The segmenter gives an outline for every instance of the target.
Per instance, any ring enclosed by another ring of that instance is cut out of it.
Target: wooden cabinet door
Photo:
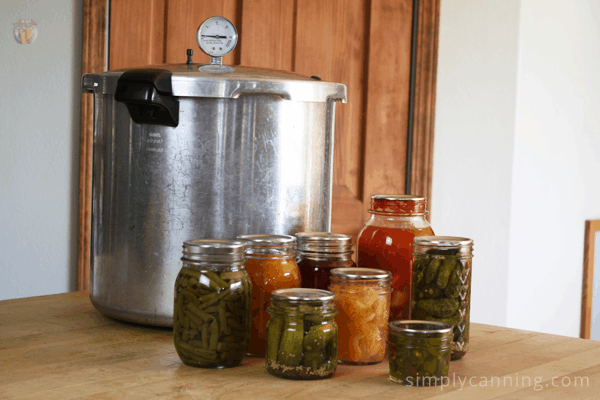
[[[107,52],[109,69],[114,69],[164,63],[184,63],[187,49],[194,49],[194,62],[209,63],[209,57],[198,49],[195,35],[198,27],[207,17],[219,15],[229,18],[238,28],[240,38],[236,50],[224,58],[223,63],[286,70],[348,85],[348,103],[336,106],[333,185],[332,231],[356,235],[367,218],[370,196],[377,193],[430,195],[430,188],[439,0],[226,0],[218,2],[205,0],[112,0],[108,11],[106,0],[86,0],[84,11],[84,37],[83,72],[102,72],[101,63]],[[89,215],[91,152],[91,96],[84,96],[82,108],[82,144],[80,201],[79,288],[87,288],[89,255]],[[100,42],[106,33],[106,18],[110,18],[109,44]]]

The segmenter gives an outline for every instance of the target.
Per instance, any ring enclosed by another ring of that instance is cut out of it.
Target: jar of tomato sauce
[[[371,199],[370,218],[359,234],[357,246],[358,248],[357,263],[359,267],[382,269],[392,273],[392,292],[390,316],[390,320],[409,319],[412,280],[413,240],[415,236],[435,235],[426,217],[426,197],[409,195],[372,195]]]
[[[331,270],[335,268],[357,267],[352,258],[354,251],[352,250],[353,240],[352,236],[337,233],[321,232],[302,232],[295,234],[297,241],[296,246],[297,256],[296,260],[301,273],[302,283],[302,288],[311,288],[327,290],[330,283],[330,276]]]
[[[248,351],[248,355],[261,356],[265,354],[267,330],[266,329],[270,316],[267,311],[271,304],[271,292],[278,289],[297,288],[301,286],[300,272],[296,260],[296,254],[295,250],[296,238],[288,235],[251,234],[238,236],[238,239],[246,241],[246,270],[250,277],[252,285],[252,298],[250,336]]]

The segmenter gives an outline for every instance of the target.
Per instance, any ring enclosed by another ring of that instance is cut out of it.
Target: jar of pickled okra
[[[357,246],[358,248],[357,263],[359,267],[382,269],[392,273],[392,292],[390,316],[390,320],[409,319],[410,304],[409,306],[412,274],[412,243],[415,236],[435,235],[426,218],[426,198],[421,196],[403,195],[372,195],[371,199],[370,218],[359,234]]]
[[[446,323],[433,321],[422,321],[403,320],[389,322],[389,359],[390,379],[395,382],[402,383],[408,386],[433,386],[442,384],[444,379],[448,376],[451,351],[452,347],[452,326]]]
[[[334,319],[336,312],[333,301],[334,293],[324,290],[304,288],[280,289],[272,292],[272,300],[269,311],[271,318],[267,325],[266,362],[267,371],[274,376],[290,379],[305,380],[323,379],[333,376],[337,365],[338,328]]]
[[[267,312],[271,299],[271,292],[277,289],[292,288],[297,288],[301,286],[301,277],[296,261],[295,245],[296,241],[295,237],[286,235],[274,235],[253,234],[239,236],[238,239],[247,242],[246,255],[247,259],[246,267],[252,283],[253,291],[251,313],[251,331],[248,355],[261,356],[265,355],[266,337],[266,326],[270,316]]]
[[[467,238],[443,236],[422,236],[414,238],[413,293],[411,319],[445,322],[453,326],[452,360],[460,359],[467,353],[469,344],[471,277],[473,241]]]
[[[330,271],[335,268],[352,267],[357,267],[352,258],[354,251],[352,250],[353,240],[352,236],[337,233],[319,232],[303,232],[295,234],[296,238],[297,263],[300,270],[302,281],[302,287],[327,290],[330,283]]]
[[[385,354],[388,329],[391,289],[391,272],[367,268],[340,268],[331,270],[331,283],[329,288],[336,296],[335,300],[336,308],[339,313],[336,319],[339,329],[338,360],[345,364],[373,364],[381,362]]]
[[[245,241],[198,239],[184,242],[183,247],[182,267],[175,281],[175,295],[173,337],[177,353],[184,363],[191,366],[209,368],[238,367],[247,351],[250,337],[250,313],[252,298],[252,288],[249,277],[245,269]]]

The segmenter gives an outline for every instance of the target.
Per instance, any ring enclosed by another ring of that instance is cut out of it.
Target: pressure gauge
[[[199,26],[197,33],[197,42],[202,51],[211,56],[211,64],[221,64],[220,58],[231,52],[237,44],[238,35],[237,30],[233,24],[227,18],[216,16],[207,19]],[[213,60],[213,58],[218,58],[218,60]]]

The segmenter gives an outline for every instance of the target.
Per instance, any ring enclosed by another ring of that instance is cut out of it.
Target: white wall
[[[575,336],[579,336],[585,219],[600,218],[600,27],[600,2],[585,0],[522,0],[519,49],[520,55],[517,120],[511,225],[511,250],[509,266],[509,308],[508,325],[525,329]]]
[[[0,148],[0,300],[65,292],[76,289],[77,276],[76,265],[78,190],[80,88],[81,62],[82,2],[77,0],[44,1],[28,0],[1,0],[0,5],[0,136],[2,144]],[[32,19],[38,22],[38,36],[34,43],[26,45],[17,44],[12,35],[13,23],[20,19]]]
[[[474,238],[474,255],[472,282],[472,321],[496,325],[507,325],[507,303],[508,259],[512,167],[513,163],[518,54],[518,34],[519,0],[480,1],[464,0],[442,1],[438,62],[437,95],[433,165],[433,183],[431,204],[432,214],[431,223],[437,235],[463,236]]]
[[[600,96],[600,26],[600,2],[581,0],[567,2],[556,0],[455,0],[442,2],[433,180],[432,225],[438,234],[466,235],[475,239],[472,305],[472,321],[579,337],[584,236],[584,220],[600,218]],[[465,180],[456,185],[457,176]]]

